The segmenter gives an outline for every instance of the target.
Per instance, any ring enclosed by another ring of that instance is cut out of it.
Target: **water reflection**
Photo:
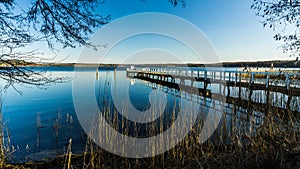
[[[232,135],[232,131],[239,132],[245,132],[250,135],[254,134],[257,127],[263,123],[264,115],[259,104],[250,106],[238,99],[247,99],[247,90],[243,89],[243,95],[239,98],[239,93],[232,87],[230,93],[231,101],[225,103],[208,97],[196,95],[187,91],[179,90],[147,81],[127,78],[125,71],[119,71],[109,68],[109,70],[82,69],[81,73],[83,76],[88,75],[95,77],[95,95],[99,109],[116,130],[129,136],[140,137],[149,137],[166,131],[173,123],[176,119],[182,103],[189,106],[192,101],[200,105],[195,130],[200,131],[202,127],[203,121],[212,107],[217,111],[221,111],[223,116],[221,124],[226,124],[226,131],[219,130],[212,138],[218,143],[218,135]],[[69,139],[73,139],[73,153],[80,153],[84,151],[87,139],[87,136],[81,126],[74,109],[72,95],[72,83],[54,84],[45,90],[16,86],[23,91],[23,97],[12,89],[8,89],[3,95],[3,103],[2,110],[4,122],[5,145],[15,152],[7,158],[13,162],[20,161],[37,160],[62,154],[66,151]],[[126,120],[116,108],[112,99],[114,93],[118,98],[118,92],[123,92],[122,86],[127,82],[129,85],[129,100],[135,108],[140,111],[145,111],[150,109],[151,103],[149,99],[153,93],[163,93],[166,98],[166,102],[161,104],[165,104],[166,108],[161,116],[151,123],[136,123]],[[286,96],[278,93],[272,92],[270,101],[273,105],[278,104],[277,106],[285,109],[287,100]],[[266,93],[263,91],[255,91],[251,98],[253,102],[266,102]],[[68,76],[74,78],[72,69],[51,71],[54,76]],[[299,97],[294,97],[292,101],[292,110],[300,111]],[[224,89],[214,85],[209,85],[208,89],[214,92],[223,91]],[[82,97],[79,101],[83,104],[88,107],[89,103],[84,96],[84,88],[82,88]],[[201,84],[195,84],[202,88]],[[89,111],[85,116],[89,117]],[[83,85],[88,82],[82,81]],[[225,110],[220,108],[224,106]]]

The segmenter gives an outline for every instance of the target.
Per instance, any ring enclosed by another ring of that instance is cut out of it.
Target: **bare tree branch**
[[[77,0],[73,1],[67,0],[37,0],[29,10],[27,19],[33,24],[35,29],[42,33],[46,38],[50,47],[54,47],[52,41],[54,39],[65,47],[76,47],[76,44],[89,45],[93,45],[88,42],[87,43],[88,37],[93,31],[93,28],[99,27],[105,24],[107,24],[110,19],[110,16],[102,16],[95,14],[94,10],[95,6],[99,3],[97,0]]]
[[[31,0],[31,6],[27,9],[22,9],[22,13],[14,9],[18,4],[13,0],[0,0],[0,78],[7,82],[7,86],[5,87],[11,86],[15,88],[14,84],[25,84],[34,85],[38,87],[46,86],[48,84],[67,81],[68,79],[64,77],[52,77],[48,75],[51,73],[44,71],[38,71],[26,65],[29,62],[41,61],[43,59],[38,55],[36,51],[25,52],[23,48],[37,41],[47,41],[49,49],[55,50],[56,44],[62,44],[63,47],[69,47],[74,48],[80,45],[90,46],[95,48],[99,47],[88,42],[88,38],[95,29],[107,24],[110,20],[110,15],[98,15],[95,11],[100,4],[104,3],[104,0]],[[168,0],[174,7],[180,4],[184,7],[186,2],[183,0]]]
[[[300,0],[254,0],[254,4],[250,7],[258,12],[255,14],[263,18],[263,26],[268,27],[274,30],[280,29],[279,31],[274,37],[275,40],[284,42],[284,45],[282,45],[283,52],[292,54],[291,56],[299,55],[300,49],[300,36],[299,32],[300,24]],[[294,31],[290,31],[290,29],[294,29]]]

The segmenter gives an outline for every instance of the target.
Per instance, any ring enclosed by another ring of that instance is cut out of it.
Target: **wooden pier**
[[[280,112],[284,111],[286,112],[290,110],[290,104],[293,97],[300,97],[300,73],[262,72],[257,72],[233,71],[212,69],[182,68],[140,68],[138,69],[127,69],[126,74],[128,78],[135,78],[162,85],[171,88],[187,92],[191,94],[212,98],[212,95],[217,96],[216,98],[226,97],[226,103],[235,104],[239,104],[239,106],[247,108],[254,106],[258,108],[262,112],[267,112],[270,110],[276,109]],[[287,102],[284,107],[277,107],[269,104],[270,93],[280,93],[287,96]],[[254,101],[253,100],[252,96],[254,91],[260,91],[258,90],[266,92],[266,102]],[[246,94],[242,91],[246,89],[250,92],[247,93],[247,99],[242,99],[242,96]],[[238,91],[238,97],[232,97],[230,93],[234,91]],[[213,85],[219,90],[214,91],[207,86]],[[290,111],[299,115],[299,111]]]

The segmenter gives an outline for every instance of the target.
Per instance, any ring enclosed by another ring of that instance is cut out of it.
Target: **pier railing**
[[[227,101],[230,101],[233,92],[238,93],[238,95],[231,100],[242,101],[241,97],[247,98],[246,102],[255,102],[253,97],[253,92],[259,90],[264,91],[267,100],[263,101],[259,101],[262,108],[265,109],[271,108],[269,105],[269,100],[271,93],[280,93],[286,96],[287,100],[283,109],[290,110],[290,107],[293,97],[300,98],[300,73],[295,71],[250,71],[228,70],[213,68],[209,69],[201,68],[138,68],[132,69],[132,68],[127,70],[127,77],[140,79],[159,84],[173,88],[183,89],[187,91],[197,91],[201,96],[211,97],[212,94],[221,96],[222,95],[228,98]],[[213,85],[218,89],[217,92],[208,88],[208,85],[212,86]],[[243,90],[247,90],[246,94]]]
[[[211,69],[203,69],[203,70],[195,68],[188,68],[190,69],[184,68],[136,68],[134,69],[127,69],[127,76],[130,77],[138,76],[144,74],[153,75],[153,77],[161,77],[161,76],[173,78],[177,78],[185,80],[200,81],[207,81],[207,83],[225,83],[230,86],[242,83],[246,83],[249,85],[256,86],[254,85],[259,84],[259,88],[263,90],[267,90],[270,86],[280,87],[280,88],[285,87],[286,90],[288,90],[292,87],[293,88],[300,88],[300,72],[292,71],[247,71],[233,70]],[[262,85],[266,85],[263,88]]]

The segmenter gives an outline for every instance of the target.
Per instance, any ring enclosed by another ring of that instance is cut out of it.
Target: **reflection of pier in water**
[[[300,109],[299,101],[300,91],[300,80],[299,82],[300,73],[297,74],[293,73],[267,72],[254,72],[232,71],[210,70],[184,69],[145,68],[141,69],[127,69],[127,77],[139,79],[152,83],[147,83],[150,87],[157,88],[160,86],[165,86],[165,92],[169,92],[174,94],[180,90],[180,97],[188,99],[192,101],[194,100],[198,102],[201,97],[205,99],[210,98],[214,100],[222,101],[228,104],[228,106],[237,106],[247,110],[247,112],[260,112],[265,113],[271,110],[278,113],[283,116],[287,115],[287,113],[291,113],[299,115]]]
[[[225,105],[223,101],[227,98],[222,99],[220,96],[219,99],[215,99],[208,96],[202,95],[204,96],[194,94],[189,91],[181,90],[180,91],[175,88],[173,88],[156,83],[150,82],[150,81],[135,79],[131,79],[132,85],[137,84],[141,84],[149,87],[156,90],[159,90],[168,94],[170,94],[176,97],[179,97],[189,102],[193,102],[198,104],[201,106],[202,112],[205,112],[204,109],[213,109],[219,112],[224,112],[227,117],[227,118],[231,118],[233,114],[237,115],[234,123],[238,123],[246,125],[247,124],[251,126],[252,125],[257,125],[261,123],[263,117],[261,112],[255,111],[251,113],[247,113],[247,109],[234,103],[232,104],[229,103]]]

